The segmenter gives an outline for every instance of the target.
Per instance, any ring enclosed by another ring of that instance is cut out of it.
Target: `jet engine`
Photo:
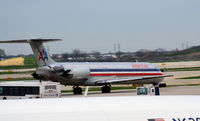
[[[76,80],[83,79],[87,79],[89,77],[90,73],[90,69],[88,68],[75,68],[71,69],[72,70],[68,73],[63,73],[63,76],[68,78],[69,79]]]
[[[40,67],[36,68],[36,72],[35,72],[32,74],[33,78],[40,80],[49,80],[49,76],[51,71],[49,68],[50,67],[45,66],[44,67]]]
[[[32,75],[34,79],[41,80],[47,80],[49,79],[41,75],[38,74],[37,75],[35,71],[33,74],[30,75]]]

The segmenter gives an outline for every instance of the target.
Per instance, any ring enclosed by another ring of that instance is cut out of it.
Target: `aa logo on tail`
[[[46,52],[43,48],[41,52],[40,50],[39,61],[42,60],[48,60],[47,51]]]

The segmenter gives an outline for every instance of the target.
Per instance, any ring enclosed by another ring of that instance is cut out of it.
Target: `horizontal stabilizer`
[[[41,43],[46,42],[57,41],[61,41],[61,39],[26,39],[22,40],[12,40],[0,41],[0,43],[23,43],[36,42],[43,42]]]

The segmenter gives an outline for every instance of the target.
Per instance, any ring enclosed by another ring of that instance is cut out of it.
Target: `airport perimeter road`
[[[174,87],[170,87],[160,88],[160,95],[200,95],[200,86],[178,86]],[[101,91],[97,91],[91,92],[88,93],[87,97],[92,97],[109,96],[135,96],[136,94],[136,89],[129,89],[127,90],[112,90],[112,92],[110,93],[102,94]],[[83,97],[83,95],[74,95],[71,93],[65,93],[61,95],[63,96],[61,97]]]

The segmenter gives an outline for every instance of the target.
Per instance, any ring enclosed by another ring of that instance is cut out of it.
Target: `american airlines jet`
[[[74,94],[81,94],[82,90],[80,86],[102,86],[102,93],[109,93],[111,90],[111,85],[114,84],[151,84],[156,85],[163,80],[164,77],[166,77],[156,66],[150,63],[143,63],[135,62],[137,63],[121,62],[97,62],[99,63],[94,62],[88,63],[90,62],[74,62],[58,63],[53,60],[49,55],[45,48],[44,49],[43,43],[46,42],[58,41],[61,39],[29,39],[25,40],[18,40],[0,41],[0,43],[29,43],[33,51],[36,60],[39,67],[36,68],[36,72],[32,74],[35,79],[42,80],[49,80],[59,82],[64,85],[73,85],[73,90]]]

